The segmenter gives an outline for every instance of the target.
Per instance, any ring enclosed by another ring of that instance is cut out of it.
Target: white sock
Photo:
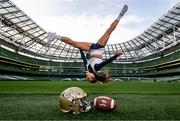
[[[55,37],[56,39],[61,40],[62,36],[56,34]]]
[[[119,22],[120,20],[124,15],[127,11],[128,10],[128,6],[126,5],[124,5],[120,13],[119,14],[118,18],[117,19]]]
[[[120,20],[122,17],[123,16],[119,14],[118,18],[117,19],[119,22]]]

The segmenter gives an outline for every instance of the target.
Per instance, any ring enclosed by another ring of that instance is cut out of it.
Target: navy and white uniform
[[[114,60],[118,57],[118,55],[114,55],[114,56],[106,60],[104,60],[100,58],[95,58],[91,56],[97,55],[101,55],[104,54],[105,50],[104,51],[104,46],[100,45],[97,42],[96,44],[92,44],[86,56],[86,58],[82,50],[80,48],[81,58],[83,59],[83,63],[86,71],[90,72],[95,74],[95,73],[101,69],[106,65]],[[88,58],[88,62],[87,60]]]

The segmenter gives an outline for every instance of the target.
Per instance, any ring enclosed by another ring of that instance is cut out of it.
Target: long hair
[[[98,73],[97,72],[95,77],[94,84],[95,82],[102,83],[103,84],[108,83],[112,81],[110,77],[109,71],[107,68],[103,69],[103,71]]]

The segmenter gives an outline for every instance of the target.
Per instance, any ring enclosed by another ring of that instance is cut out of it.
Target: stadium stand
[[[85,80],[84,74],[84,70],[80,56],[79,50],[63,43],[63,42],[56,41],[49,45],[47,42],[47,32],[45,31],[38,25],[27,15],[9,0],[4,1],[0,0],[0,70],[0,80],[8,79],[9,80],[68,80],[72,79],[79,80]],[[144,80],[150,81],[173,80],[180,80],[180,15],[180,4],[178,4],[170,10],[160,18],[140,35],[127,42],[109,45],[105,48],[105,52],[104,59],[111,57],[116,51],[121,51],[124,53],[123,57],[108,65],[107,68],[110,70],[112,77],[117,77],[113,80],[122,81],[128,81],[135,80],[139,81]]]
[[[30,80],[34,77],[39,77],[39,80],[47,79],[49,79],[45,77],[60,77],[57,79],[61,79],[63,77],[69,77],[73,78],[77,77],[84,77],[84,70],[83,66],[81,62],[57,62],[41,60],[21,55],[17,53],[12,52],[2,48],[0,48],[1,51],[0,56],[0,61],[1,65],[0,67],[1,73],[6,74],[13,74],[18,75],[25,76],[29,75]],[[126,64],[128,63],[113,63],[108,66],[108,68],[110,71],[112,76],[117,77],[144,77],[148,78],[153,77],[175,76],[180,74],[180,51],[178,51],[166,56],[154,60],[143,62],[137,62]],[[16,58],[11,58],[14,57]]]

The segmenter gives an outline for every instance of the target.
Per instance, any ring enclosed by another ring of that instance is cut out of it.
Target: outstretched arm
[[[122,55],[123,53],[121,52],[117,52],[115,55],[108,59],[99,64],[96,64],[95,66],[95,70],[98,71],[106,65],[116,59],[117,57]]]

